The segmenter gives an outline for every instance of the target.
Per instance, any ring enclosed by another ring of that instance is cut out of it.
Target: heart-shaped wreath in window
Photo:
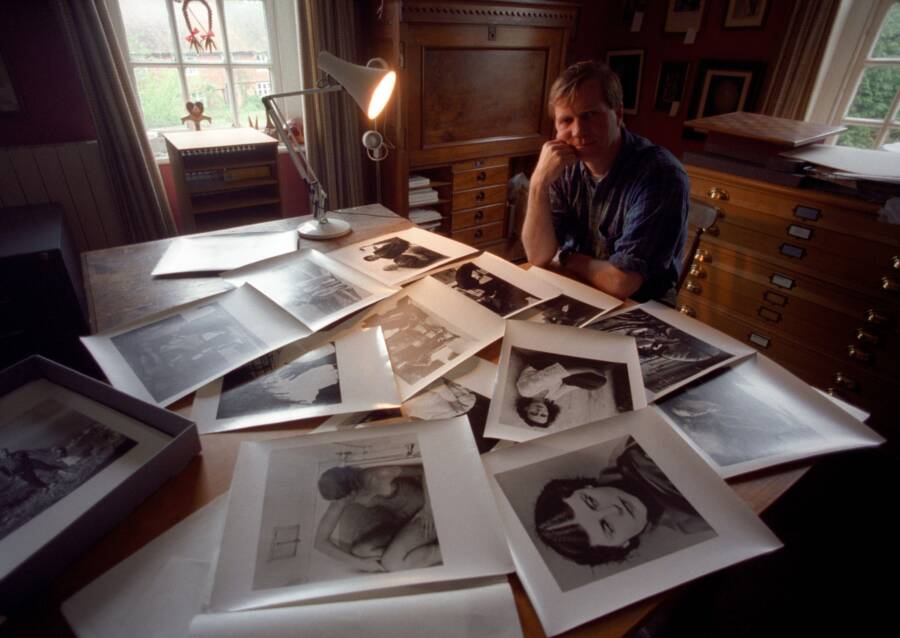
[[[209,52],[217,49],[214,40],[214,34],[212,29],[213,15],[212,10],[206,0],[184,0],[182,4],[182,13],[189,33],[185,38],[191,48],[198,54],[204,49]],[[202,16],[198,16],[197,12],[190,5],[195,3],[202,6],[206,11],[206,25],[204,30],[203,25]]]

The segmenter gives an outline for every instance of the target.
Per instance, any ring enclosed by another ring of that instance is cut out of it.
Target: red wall
[[[765,77],[757,101],[758,108],[766,91],[786,31],[788,19],[797,0],[770,0],[762,29],[723,29],[727,0],[706,0],[700,29],[693,44],[684,44],[684,34],[665,34],[664,27],[668,0],[647,0],[640,32],[630,32],[630,24],[623,21],[623,6],[626,0],[610,0],[602,2],[583,0],[577,29],[572,49],[571,61],[591,58],[605,60],[607,50],[643,49],[644,55],[637,115],[625,115],[625,122],[629,129],[666,147],[680,158],[683,150],[700,150],[702,142],[682,139],[682,132],[697,76],[698,63],[702,59],[762,61],[766,63]],[[673,118],[666,113],[652,110],[661,63],[666,60],[691,62],[684,96],[678,112]]]
[[[50,0],[4,1],[0,10],[0,50],[22,108],[22,114],[0,114],[0,146],[49,144],[82,141],[95,139],[96,135],[86,97],[81,85],[62,27]]]

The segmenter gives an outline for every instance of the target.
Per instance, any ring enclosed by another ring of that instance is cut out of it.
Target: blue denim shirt
[[[553,223],[560,248],[582,253],[597,259],[605,259],[620,269],[641,274],[644,278],[643,286],[631,297],[637,301],[661,298],[672,289],[677,281],[681,255],[687,235],[687,219],[689,204],[689,184],[687,176],[678,160],[667,150],[623,128],[621,149],[607,175],[598,184],[581,161],[567,169],[550,187],[550,199]]]

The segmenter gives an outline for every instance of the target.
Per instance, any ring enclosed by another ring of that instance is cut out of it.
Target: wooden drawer
[[[482,208],[459,211],[452,214],[451,221],[451,230],[457,230],[478,225],[500,222],[504,221],[506,206],[504,203]]]
[[[883,243],[900,248],[900,227],[878,222],[876,218],[879,205],[808,189],[798,189],[752,180],[689,165],[685,167],[690,177],[691,194],[700,199],[717,205],[730,203],[743,208],[777,216],[789,221],[855,235],[874,242]],[[710,192],[727,199],[711,200]]]
[[[496,204],[504,202],[506,198],[506,186],[504,184],[497,186],[489,186],[482,188],[458,192],[454,192],[452,196],[452,210],[455,211],[467,209],[484,207],[490,204]]]
[[[471,245],[477,245],[502,239],[504,235],[504,225],[501,223],[494,223],[461,230],[454,230],[451,234],[452,239]]]
[[[504,165],[491,167],[470,171],[461,172],[453,174],[452,185],[454,191],[464,190],[478,188],[489,185],[506,184],[508,173],[508,165]]]
[[[870,411],[879,413],[883,419],[894,415],[900,401],[900,393],[896,393],[897,379],[880,375],[852,363],[838,361],[828,356],[809,349],[803,345],[772,330],[767,326],[762,326],[735,316],[724,307],[703,302],[696,298],[686,299],[679,295],[679,309],[753,347],[770,357],[812,385],[828,390],[852,403]]]
[[[462,172],[499,166],[507,166],[508,162],[508,157],[493,157],[489,158],[482,158],[456,163],[451,166],[452,173]]]

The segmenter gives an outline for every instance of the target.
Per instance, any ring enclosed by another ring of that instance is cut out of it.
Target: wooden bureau
[[[715,224],[703,235],[678,298],[679,309],[759,349],[808,382],[872,412],[874,424],[884,430],[896,420],[900,379],[900,227],[876,221],[878,205],[810,189],[790,188],[688,165],[692,197],[714,205],[719,213]]]

